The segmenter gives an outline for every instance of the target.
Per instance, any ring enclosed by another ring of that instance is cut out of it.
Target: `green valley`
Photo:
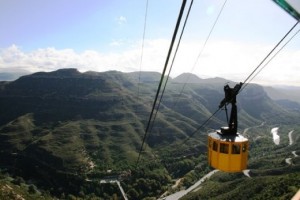
[[[9,193],[14,197],[18,195],[26,199],[123,199],[117,184],[108,182],[118,180],[127,195],[128,199],[156,199],[191,185],[211,170],[207,163],[207,133],[226,124],[225,112],[221,111],[205,126],[195,133],[197,129],[218,108],[219,102],[224,98],[223,85],[229,81],[221,78],[209,79],[201,79],[196,76],[185,82],[190,75],[184,74],[169,81],[154,123],[148,136],[138,164],[137,160],[160,77],[160,73],[150,72],[125,73],[110,71],[101,73],[91,72],[80,73],[75,69],[63,69],[52,72],[41,72],[25,76],[11,82],[0,82],[0,170],[0,196]],[[199,190],[190,193],[182,199],[277,199],[289,198],[300,188],[299,177],[300,159],[292,154],[300,155],[299,135],[300,127],[300,110],[289,109],[268,96],[263,87],[251,83],[238,97],[239,132],[248,137],[251,143],[249,157],[250,178],[241,173],[230,174],[218,172],[203,184]],[[275,146],[270,130],[279,126],[280,144]],[[293,144],[290,144],[288,133],[292,131]],[[180,177],[181,181],[176,187],[172,187]],[[291,158],[291,164],[286,163],[286,158]],[[186,88],[180,93],[184,84]]]

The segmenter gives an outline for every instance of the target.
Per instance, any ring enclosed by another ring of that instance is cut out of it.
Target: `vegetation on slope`
[[[147,138],[145,147],[141,155],[141,161],[137,167],[136,162],[141,145],[146,124],[150,113],[160,74],[151,72],[141,73],[140,79],[138,73],[130,73],[126,74],[114,71],[102,73],[88,72],[83,74],[74,69],[65,69],[47,73],[38,73],[22,77],[14,82],[4,82],[0,84],[0,142],[1,168],[13,176],[20,176],[27,182],[32,182],[39,190],[46,191],[59,198],[105,199],[122,198],[116,184],[101,184],[100,180],[122,180],[122,185],[130,199],[157,198],[165,192],[172,190],[173,179],[184,177],[181,186],[188,186],[210,170],[206,161],[206,132],[210,129],[218,128],[224,125],[226,119],[224,115],[218,115],[205,127],[198,132],[194,137],[183,143],[217,108],[220,101],[224,96],[222,89],[224,83],[224,79],[202,80],[193,79],[193,83],[188,83],[184,92],[179,96],[185,78],[170,80],[154,124]],[[280,145],[274,149],[271,136],[266,134],[274,123],[294,124],[295,132],[300,130],[296,120],[300,114],[296,112],[288,112],[269,98],[259,86],[250,85],[239,98],[240,130],[250,127],[259,126],[262,122],[266,122],[266,126],[256,128],[244,133],[250,137],[252,143],[249,166],[254,169],[267,170],[270,163],[264,160],[270,160],[278,164],[277,168],[281,172],[285,170],[284,158],[293,147],[287,147]],[[279,159],[273,152],[267,157],[261,154],[267,150],[279,153],[283,157]]]

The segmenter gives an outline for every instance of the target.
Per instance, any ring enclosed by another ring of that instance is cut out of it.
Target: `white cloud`
[[[119,16],[117,19],[118,24],[121,25],[128,23],[127,22],[127,21],[126,17],[122,16]]]
[[[0,71],[4,69],[16,69],[33,72],[42,71],[52,71],[61,68],[78,68],[79,71],[101,71],[116,70],[126,72],[135,71],[139,71],[141,66],[141,71],[153,71],[162,72],[170,43],[171,41],[160,39],[154,40],[146,40],[144,46],[142,65],[141,64],[141,42],[136,42],[131,48],[119,53],[105,53],[89,50],[79,53],[71,49],[66,49],[60,50],[53,48],[40,49],[30,52],[23,52],[20,48],[15,45],[5,49],[0,50]],[[184,72],[191,72],[196,74],[201,77],[222,77],[236,81],[244,81],[246,78],[269,52],[272,46],[253,44],[245,44],[229,41],[211,41],[196,64],[196,60],[203,45],[203,41],[192,42],[182,42],[177,55],[172,71],[171,76],[176,76]],[[270,63],[253,81],[256,82],[267,83],[300,85],[299,75],[300,73],[300,51],[286,49],[276,56]],[[173,61],[171,56],[169,64]]]
[[[115,47],[121,46],[123,43],[123,41],[121,40],[114,40],[108,45]]]

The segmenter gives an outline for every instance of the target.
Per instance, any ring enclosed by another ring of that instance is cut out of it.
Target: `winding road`
[[[189,193],[190,192],[194,190],[201,185],[204,181],[210,177],[215,173],[219,171],[220,170],[214,170],[210,172],[204,176],[198,181],[193,185],[187,189],[186,190],[182,190],[173,194],[170,195],[166,197],[159,198],[159,200],[177,200],[182,197]]]
[[[289,145],[292,145],[294,142],[292,136],[292,135],[294,131],[293,129],[292,132],[291,130],[288,134],[289,140]],[[288,165],[292,165],[292,158],[286,158],[285,161]],[[298,154],[297,156],[296,151],[292,151],[291,153],[295,156],[293,157],[298,157]]]

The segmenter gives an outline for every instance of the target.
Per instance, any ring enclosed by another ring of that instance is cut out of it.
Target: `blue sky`
[[[117,70],[125,72],[136,71],[156,71],[161,72],[163,67],[182,0],[148,0],[148,10],[142,64],[141,61],[142,43],[146,4],[147,0],[85,0],[53,0],[49,1],[31,0],[22,1],[18,0],[0,1],[0,72],[17,71],[26,71],[30,73],[38,71],[52,71],[60,68],[75,67],[82,71],[98,71]],[[219,76],[236,81],[243,81],[283,36],[297,21],[270,0],[228,0],[202,55],[197,59],[206,38],[225,0],[195,0],[182,42],[172,70],[171,76],[176,76],[184,72],[192,72],[201,77],[214,77]],[[265,84],[278,84],[299,85],[300,64],[300,35],[297,35],[253,81]]]

